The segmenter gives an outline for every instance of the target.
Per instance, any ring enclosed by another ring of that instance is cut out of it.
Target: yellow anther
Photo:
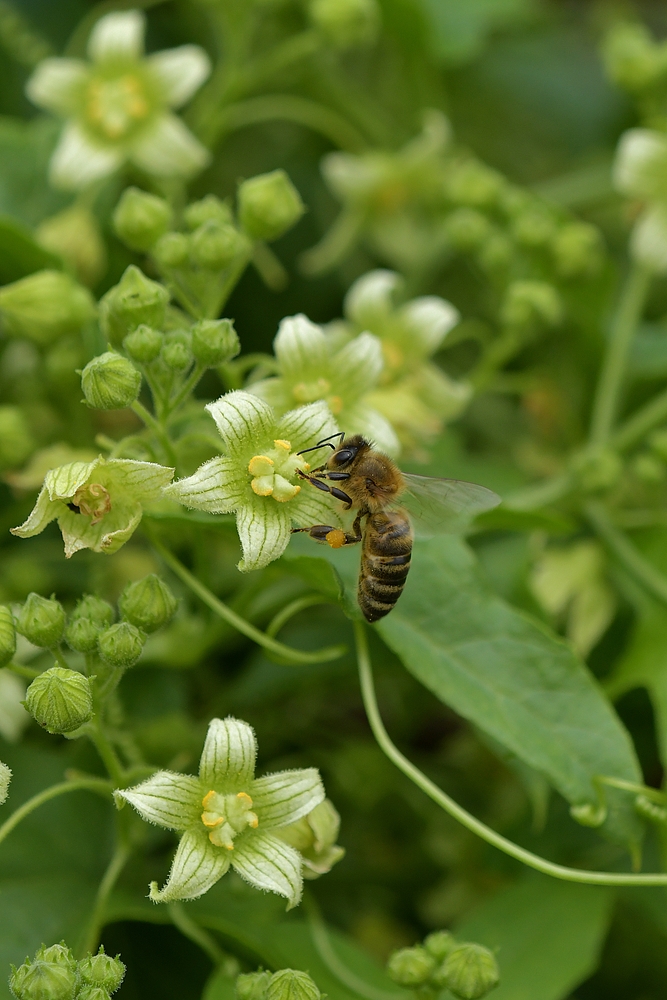
[[[273,494],[274,490],[274,479],[273,475],[262,476],[254,478],[251,482],[251,487],[254,493],[259,496],[269,496]]]
[[[202,800],[202,805],[204,808],[206,810],[217,793],[213,790],[210,790],[204,797]]]
[[[256,814],[252,813],[250,814],[251,818],[248,821],[248,825],[253,829],[258,828],[259,820]]]
[[[224,822],[224,817],[218,816],[214,813],[204,811],[201,815],[201,818],[204,825],[209,828],[213,828],[222,825]]]
[[[237,799],[241,800],[241,804],[246,806],[249,810],[251,808],[253,803],[251,797],[247,793],[243,792],[237,793]]]
[[[343,401],[341,397],[337,395],[330,395],[326,401],[328,406],[332,414],[336,415],[340,413],[343,407]]]
[[[291,444],[289,441],[282,439],[274,439],[274,444],[277,449],[283,450],[289,453],[291,450]]]
[[[248,472],[254,477],[264,477],[272,474],[275,462],[269,457],[262,455],[257,455],[252,458],[248,465]]]

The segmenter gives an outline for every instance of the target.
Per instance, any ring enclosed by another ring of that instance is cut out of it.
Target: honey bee
[[[403,473],[389,457],[376,449],[360,435],[345,437],[344,432],[331,437],[298,454],[329,447],[333,450],[326,463],[309,472],[297,471],[300,478],[344,503],[346,511],[353,509],[357,512],[350,532],[327,524],[294,529],[335,548],[362,543],[362,549],[357,598],[366,621],[375,622],[391,611],[402,593],[409,570],[414,537],[411,516],[428,533],[458,530],[472,516],[495,507],[501,501],[499,496],[483,486],[450,479],[428,477]],[[330,483],[344,484],[344,489]]]

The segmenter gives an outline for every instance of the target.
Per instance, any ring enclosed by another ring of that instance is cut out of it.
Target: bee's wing
[[[497,506],[502,499],[494,492],[480,485],[451,479],[428,477],[403,473],[406,489],[398,501],[398,505],[405,507],[410,515],[417,534],[423,537],[439,533],[448,532],[456,533],[464,530],[475,516]]]

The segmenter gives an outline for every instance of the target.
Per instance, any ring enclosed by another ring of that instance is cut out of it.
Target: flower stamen
[[[259,818],[252,810],[252,798],[245,792],[223,795],[211,789],[202,800],[203,811],[201,815],[202,822],[209,832],[209,839],[212,844],[230,850],[234,850],[234,838],[248,827],[255,830],[259,823]]]
[[[78,489],[71,500],[71,504],[82,514],[90,516],[92,525],[99,523],[111,510],[111,501],[108,489],[100,483],[89,483]]]

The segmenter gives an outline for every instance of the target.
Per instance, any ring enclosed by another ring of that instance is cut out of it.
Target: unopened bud
[[[552,242],[552,250],[558,272],[562,277],[569,278],[594,274],[599,270],[602,263],[603,246],[599,230],[593,225],[582,222],[573,222],[561,227],[556,234]]]
[[[473,208],[460,208],[450,213],[443,222],[443,228],[452,245],[458,249],[465,250],[475,249],[482,246],[491,233],[491,225],[486,216]]]
[[[221,270],[229,265],[237,255],[245,242],[236,228],[230,224],[221,224],[212,220],[200,226],[192,235],[190,239],[190,256],[193,263],[197,266],[210,270]]]
[[[85,618],[76,618],[68,623],[65,632],[65,640],[70,648],[75,651],[83,653],[91,653],[95,651],[97,647],[97,640],[101,627],[89,619]]]
[[[130,667],[136,663],[141,653],[146,638],[143,632],[129,622],[121,622],[109,627],[98,636],[98,649],[101,659],[108,665],[121,668]]]
[[[7,800],[9,787],[11,781],[12,773],[11,769],[4,763],[0,760],[0,806]]]
[[[518,243],[531,248],[544,246],[553,239],[557,231],[557,223],[552,214],[546,209],[539,205],[533,205],[518,214],[513,220],[512,233]]]
[[[39,948],[35,956],[36,960],[44,961],[61,967],[73,969],[76,967],[76,962],[70,948],[63,942],[46,947],[43,945]]]
[[[78,601],[74,610],[71,615],[71,619],[82,618],[87,618],[99,625],[105,627],[113,623],[115,616],[114,608],[106,601],[94,595],[86,595]]]
[[[510,239],[501,232],[492,232],[479,248],[477,259],[482,267],[488,271],[493,272],[501,271],[508,267],[513,257],[514,247]]]
[[[164,625],[173,617],[177,607],[176,599],[167,585],[156,574],[150,574],[142,579],[127,585],[124,590],[119,600],[119,607],[122,614],[130,623],[148,633],[152,632]]]
[[[479,208],[485,208],[492,207],[496,202],[506,183],[501,174],[475,159],[455,165],[446,177],[444,184],[444,191],[448,199],[456,204]]]
[[[605,67],[610,77],[621,86],[633,92],[640,91],[654,83],[658,77],[664,73],[667,68],[667,63],[663,47],[655,44],[650,34],[644,25],[640,24],[620,22],[616,23],[605,39],[602,50]]]
[[[67,948],[60,944],[47,949],[43,948],[39,949],[33,961],[28,960],[17,969],[13,967],[9,982],[10,990],[18,1000],[73,1000],[77,986],[76,963]]]
[[[90,955],[79,961],[78,968],[80,979],[83,984],[93,987],[101,987],[110,994],[118,990],[123,980],[126,969],[119,956],[113,957],[105,953],[102,945],[95,956]]]
[[[623,464],[619,455],[611,449],[599,448],[587,449],[574,455],[572,461],[572,467],[584,490],[591,493],[609,489],[618,481],[623,469]]]
[[[310,20],[335,48],[343,49],[357,45],[370,44],[376,39],[380,23],[380,12],[376,0],[311,0],[308,11]]]
[[[81,382],[85,400],[90,407],[104,410],[121,409],[128,406],[136,400],[140,391],[142,378],[141,374],[128,359],[114,352],[107,352],[91,360],[82,371]]]
[[[167,334],[161,352],[161,359],[168,367],[177,372],[184,371],[192,362],[193,358],[190,345],[191,341],[189,332],[184,330],[175,330]]]
[[[501,310],[502,321],[507,325],[521,328],[530,326],[535,323],[542,323],[549,326],[557,325],[562,317],[562,305],[557,290],[551,285],[543,281],[520,280],[510,283]]]
[[[233,325],[233,321],[228,319],[219,320],[202,320],[193,327],[191,333],[191,347],[193,355],[198,362],[210,368],[225,363],[235,357],[240,352],[240,342]]]
[[[228,204],[213,194],[209,194],[202,199],[187,206],[184,212],[184,219],[186,226],[193,231],[208,222],[214,222],[221,225],[232,223],[232,213]]]
[[[159,266],[165,269],[179,268],[188,263],[190,244],[190,239],[182,233],[176,232],[168,232],[158,240],[152,251],[152,255]]]
[[[53,216],[42,221],[38,227],[35,234],[38,243],[63,259],[85,285],[91,287],[102,277],[106,269],[107,261],[106,249],[97,220],[89,209],[79,204],[74,204]]]
[[[123,347],[132,359],[142,364],[150,363],[159,355],[163,342],[163,334],[143,324],[134,331],[126,336],[123,342]]]
[[[110,1000],[110,992],[100,986],[84,985],[80,991],[76,995],[76,1000]]]
[[[90,292],[62,271],[43,270],[0,288],[0,316],[5,333],[11,336],[26,337],[41,345],[47,345],[64,334],[79,333],[83,325],[95,316],[95,305]]]
[[[16,626],[16,630],[36,646],[51,648],[57,645],[62,639],[65,622],[65,613],[61,603],[54,599],[47,599],[34,592],[29,594],[20,612]]]
[[[241,226],[245,233],[253,239],[268,241],[276,239],[297,222],[305,210],[299,194],[284,171],[279,169],[244,181],[240,186],[238,192],[239,217]]]
[[[426,937],[424,941],[424,946],[428,953],[434,957],[437,962],[442,962],[456,945],[456,940],[450,932],[442,930],[433,932]]]
[[[10,608],[4,605],[0,605],[0,667],[3,667],[12,660],[16,650],[16,638],[14,620]]]
[[[124,273],[119,283],[108,291],[100,302],[100,320],[103,331],[112,345],[119,346],[127,334],[143,324],[159,329],[163,327],[170,294],[164,286],[147,278],[136,265],[130,265]]]
[[[17,406],[0,406],[0,466],[7,468],[14,468],[23,464],[35,448],[35,441],[29,427],[25,415]]]
[[[420,946],[399,949],[391,955],[386,968],[391,979],[398,984],[405,987],[417,987],[425,984],[435,970],[437,964],[435,958],[424,948]]]
[[[169,205],[164,199],[140,190],[135,187],[129,187],[124,192],[113,214],[113,225],[117,234],[130,248],[140,251],[148,251],[163,234],[167,232],[172,220],[172,211]]]
[[[272,977],[271,973],[267,971],[257,971],[245,974],[241,974],[237,977],[235,985],[235,993],[237,1000],[264,1000],[269,983]]]
[[[446,958],[443,967],[443,976],[451,993],[462,1000],[478,1000],[483,997],[499,983],[499,970],[493,953],[483,946],[475,943],[465,943],[456,946]]]
[[[289,969],[284,969],[275,973],[270,980],[265,995],[267,1000],[320,1000],[321,996],[320,990],[307,972]]]
[[[89,721],[93,715],[93,704],[90,680],[76,671],[55,666],[38,676],[30,685],[27,691],[25,705],[27,709],[40,726],[54,734],[70,733]]]

